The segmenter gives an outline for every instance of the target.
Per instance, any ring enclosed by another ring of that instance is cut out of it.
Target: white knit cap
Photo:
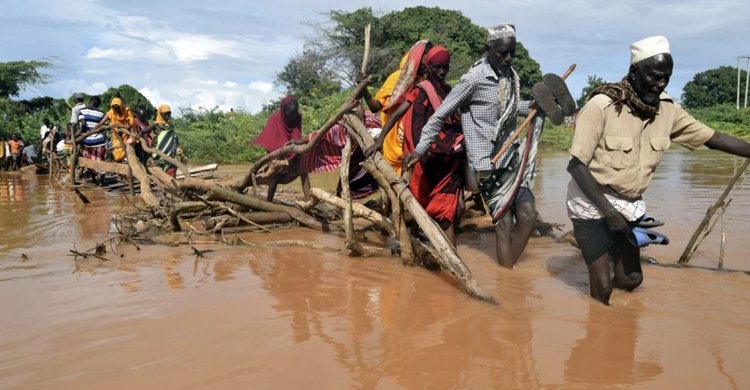
[[[668,40],[663,36],[652,36],[638,41],[630,45],[631,57],[630,64],[634,64],[653,56],[660,54],[671,54]]]
[[[514,24],[507,24],[502,24],[492,27],[488,28],[488,32],[487,43],[498,39],[507,38],[516,38],[516,30]]]

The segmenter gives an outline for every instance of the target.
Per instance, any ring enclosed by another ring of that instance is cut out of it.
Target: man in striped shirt
[[[79,109],[78,122],[80,123],[81,133],[85,133],[95,128],[101,120],[104,115],[98,108],[101,102],[99,96],[92,96],[89,101],[89,105]],[[104,161],[106,154],[106,136],[101,133],[97,133],[87,136],[83,141],[83,157],[89,159],[97,161]],[[91,170],[92,177],[98,177],[100,181],[103,179],[103,172],[98,172]]]

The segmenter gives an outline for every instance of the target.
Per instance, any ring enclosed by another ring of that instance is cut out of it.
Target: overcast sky
[[[678,99],[684,85],[698,72],[724,65],[737,66],[737,55],[750,55],[750,0],[621,1],[611,2],[588,0],[559,1],[517,0],[446,1],[420,2],[408,0],[361,1],[351,0],[194,1],[69,1],[5,0],[0,18],[0,62],[52,58],[57,65],[51,83],[23,93],[22,98],[44,95],[65,98],[78,91],[96,95],[113,86],[128,84],[139,90],[155,105],[166,103],[176,107],[234,108],[257,112],[263,103],[282,94],[273,84],[274,76],[302,47],[303,39],[312,32],[305,22],[322,18],[321,13],[334,9],[350,11],[367,5],[380,14],[417,5],[433,6],[460,11],[478,25],[486,27],[505,22],[516,24],[519,39],[540,64],[543,72],[562,73],[572,62],[579,65],[568,83],[574,97],[578,97],[588,75],[596,74],[608,81],[617,81],[626,73],[629,60],[629,43],[651,35],[665,35],[670,41],[676,69],[667,91]]]

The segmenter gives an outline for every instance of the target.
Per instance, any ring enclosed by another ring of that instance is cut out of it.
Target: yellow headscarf
[[[110,105],[110,110],[107,112],[107,116],[113,124],[130,125],[131,127],[134,123],[134,119],[131,111],[123,102],[120,98],[113,98]],[[119,114],[112,108],[117,104],[121,109]]]
[[[162,116],[162,113],[167,112],[171,112],[171,108],[169,105],[163,104],[159,106],[158,106],[155,123],[158,124],[163,125],[167,125],[169,124],[167,120]]]

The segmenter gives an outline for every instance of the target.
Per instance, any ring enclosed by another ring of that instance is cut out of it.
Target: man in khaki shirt
[[[606,84],[595,89],[578,116],[575,134],[570,152],[572,156],[567,169],[573,178],[569,183],[567,201],[568,213],[573,224],[575,237],[588,267],[591,296],[607,305],[613,288],[620,288],[631,291],[640,285],[643,279],[640,263],[640,249],[629,242],[627,236],[645,215],[646,206],[641,196],[648,186],[654,172],[672,141],[693,150],[702,145],[739,156],[750,157],[750,144],[733,137],[717,132],[694,119],[663,92],[669,81],[673,68],[673,62],[666,38],[656,35],[631,44],[631,64],[627,75],[620,83]],[[614,263],[614,280],[610,272],[610,260]]]

